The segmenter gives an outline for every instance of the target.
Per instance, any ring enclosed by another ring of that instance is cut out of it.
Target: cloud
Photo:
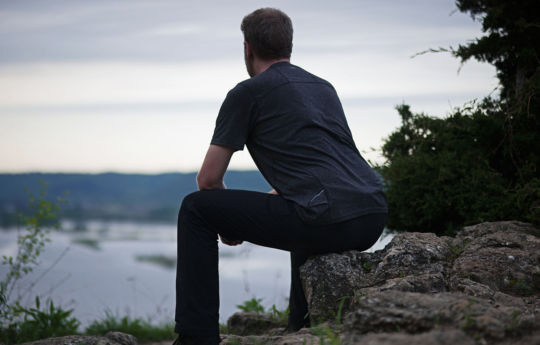
[[[441,2],[425,1],[391,2],[344,0],[332,2],[303,0],[294,2],[274,1],[267,2],[259,1],[247,2],[238,0],[225,2],[217,1],[202,2],[190,1],[107,1],[103,0],[87,1],[35,1],[1,2],[0,10],[0,62],[19,62],[91,60],[185,61],[211,57],[215,59],[237,57],[242,40],[239,25],[243,16],[256,8],[264,6],[275,6],[283,9],[292,17],[295,29],[295,46],[301,45],[315,52],[323,52],[333,48],[347,54],[347,49],[378,49],[390,53],[392,48],[404,49],[408,46],[420,45],[420,49],[427,49],[432,44],[440,44],[473,37],[480,27],[463,14],[447,16],[454,6],[451,0]]]
[[[241,18],[256,8],[268,6],[281,8],[292,17],[295,31],[293,62],[333,83],[341,97],[356,141],[361,150],[379,146],[380,142],[400,122],[393,107],[403,101],[411,103],[413,110],[441,116],[453,105],[488,94],[496,84],[493,67],[470,61],[457,76],[459,62],[447,54],[428,54],[410,60],[411,55],[428,48],[452,45],[480,36],[480,26],[461,13],[449,16],[455,6],[453,1],[410,0],[406,2],[365,0],[231,1],[164,0],[158,1],[134,0],[52,1],[30,0],[26,1],[0,1],[0,152],[4,171],[38,170],[87,171],[119,170],[131,171],[196,170],[209,141],[219,106],[228,90],[247,77],[242,57],[242,35],[239,29]],[[248,152],[236,153],[230,165],[235,168],[255,168]]]
[[[207,62],[175,63],[89,62],[14,64],[0,66],[0,107],[22,107],[92,105],[154,103],[200,102],[221,100],[229,89],[234,86],[234,81],[239,81],[247,77],[242,61],[222,61],[218,66]]]
[[[166,24],[157,26],[140,33],[140,34],[144,35],[157,36],[174,36],[195,35],[199,35],[208,32],[208,28],[201,25],[197,23],[170,23]]]

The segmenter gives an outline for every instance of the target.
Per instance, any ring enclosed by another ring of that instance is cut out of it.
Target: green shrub
[[[422,231],[451,234],[464,225],[480,222],[514,219],[540,224],[540,47],[537,43],[540,38],[540,17],[536,16],[537,0],[522,0],[519,5],[503,0],[457,0],[456,5],[460,11],[469,13],[473,19],[481,21],[484,35],[456,48],[431,49],[426,52],[449,52],[463,63],[471,58],[492,64],[496,68],[500,94],[492,98],[487,98],[478,104],[474,102],[454,111],[444,119],[431,117],[424,114],[413,114],[407,105],[398,106],[398,111],[403,124],[385,140],[382,150],[386,161],[379,169],[385,180],[389,206],[388,227],[395,230]]]
[[[261,304],[262,300],[261,298],[257,298],[253,297],[252,299],[244,301],[243,303],[236,306],[239,309],[244,312],[254,312],[260,314],[265,313],[265,309],[263,305]]]
[[[395,230],[429,232],[441,234],[452,234],[462,226],[481,222],[514,219],[540,223],[540,185],[537,171],[526,166],[515,167],[511,164],[509,153],[504,150],[505,120],[503,112],[489,99],[482,103],[461,109],[444,119],[434,118],[421,114],[413,114],[408,105],[400,105],[397,109],[402,119],[402,126],[387,138],[383,147],[383,154],[388,162],[378,168],[385,180],[389,209],[388,227]],[[529,151],[529,161],[540,161],[538,154]],[[538,146],[537,142],[527,142],[528,147]]]
[[[35,298],[35,307],[30,308],[26,308],[17,303],[13,308],[14,317],[21,317],[22,319],[17,318],[8,324],[3,330],[0,340],[6,344],[14,344],[33,341],[46,338],[77,334],[80,323],[77,319],[71,317],[72,309],[65,310],[61,307],[55,306],[52,300],[48,299],[44,309],[41,309],[39,296]]]

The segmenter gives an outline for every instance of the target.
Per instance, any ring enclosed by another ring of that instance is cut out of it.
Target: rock
[[[134,336],[127,334],[119,332],[108,332],[104,337],[92,336],[68,336],[51,338],[25,343],[25,345],[137,345],[137,340]]]
[[[291,334],[275,335],[253,336],[244,336],[244,337],[233,335],[222,335],[222,340],[220,345],[262,345],[260,344],[269,345],[317,345],[321,344],[316,336],[312,335],[308,329],[303,329],[299,331]]]
[[[392,290],[427,293],[445,292],[447,289],[445,278],[442,273],[438,273],[434,274],[423,274],[416,276],[407,276],[400,278],[395,278],[387,280],[384,284],[376,287],[361,289],[359,291],[361,295],[372,294],[383,291]]]
[[[381,255],[382,260],[376,267],[375,273],[377,280],[403,277],[408,275],[431,274],[441,273],[447,268],[450,251],[449,245],[452,239],[445,237],[438,237],[432,233],[403,233],[395,236],[392,240],[385,248]]]
[[[484,223],[464,228],[456,237],[456,242],[463,247],[463,252],[455,259],[451,274],[461,277],[465,277],[488,286],[495,291],[499,291],[518,296],[530,296],[540,293],[540,230],[536,229],[528,224],[517,222],[497,222],[493,223]]]
[[[105,336],[106,338],[115,341],[117,344],[122,345],[137,345],[137,339],[133,336],[129,334],[118,332],[110,331],[112,332],[108,332]]]
[[[484,223],[464,228],[455,238],[441,237],[427,233],[405,233],[395,236],[384,249],[373,253],[350,252],[317,256],[309,259],[301,268],[301,276],[312,321],[343,319],[343,315],[347,314],[343,332],[346,344],[384,344],[388,343],[413,344],[492,344],[538,344],[540,328],[540,230],[526,223],[509,221],[503,222]]]
[[[411,334],[402,332],[390,333],[373,333],[365,335],[349,334],[343,344],[381,345],[420,345],[475,345],[474,341],[468,337],[465,333],[460,330],[433,330],[425,333]]]
[[[346,310],[350,302],[350,298],[354,298],[354,294],[356,290],[362,287],[368,287],[372,285],[373,277],[372,268],[377,264],[377,259],[371,260],[369,256],[364,253],[351,251],[341,254],[331,254],[319,256],[310,259],[300,268],[300,272],[303,283],[304,292],[307,298],[311,321],[323,320],[335,317],[338,310],[338,306],[342,300],[346,303]]]
[[[405,331],[409,333],[420,333],[441,328],[451,328],[461,330],[474,337],[486,339],[503,339],[506,335],[519,334],[528,334],[534,330],[535,318],[533,314],[524,314],[520,308],[508,306],[494,306],[487,300],[470,297],[462,294],[450,293],[425,294],[396,291],[385,291],[373,296],[367,296],[359,300],[356,311],[347,318],[347,328],[359,333],[376,332],[388,332]]]
[[[316,321],[332,318],[338,313],[340,302],[346,296],[346,301],[342,306],[342,311],[348,311],[355,296],[371,291],[364,289],[378,286],[382,289],[388,289],[392,284],[394,289],[400,290],[424,292],[429,291],[445,291],[446,287],[441,282],[441,273],[447,271],[449,267],[450,245],[451,239],[447,237],[438,237],[431,233],[406,233],[396,235],[384,250],[373,253],[364,253],[356,251],[351,251],[340,254],[329,254],[314,257],[310,259],[300,268],[300,272],[311,318]],[[409,276],[423,275],[439,282],[426,285],[425,279],[410,278]],[[408,276],[407,280],[399,281]]]
[[[227,322],[227,326],[230,333],[236,335],[258,335],[266,333],[271,330],[280,327],[285,327],[286,325],[273,318],[269,315],[252,312],[237,312],[230,317]]]

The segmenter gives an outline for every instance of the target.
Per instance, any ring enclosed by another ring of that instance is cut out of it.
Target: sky
[[[243,60],[243,37],[239,27],[244,16],[260,7],[276,7],[287,13],[293,21],[294,35],[291,62],[331,82],[340,96],[355,142],[365,158],[375,163],[384,163],[379,151],[383,140],[401,124],[395,105],[408,103],[413,110],[442,118],[464,103],[489,95],[497,86],[494,67],[471,60],[462,66],[458,60],[445,53],[414,55],[429,48],[456,46],[481,35],[481,25],[467,15],[456,11],[453,0],[345,0],[323,1],[316,0],[276,1],[238,0],[205,1],[163,0],[48,0],[0,1],[0,172],[104,172],[149,173],[197,171],[208,148],[219,108],[228,90],[248,77]],[[230,165],[231,169],[257,169],[245,149],[234,154]]]

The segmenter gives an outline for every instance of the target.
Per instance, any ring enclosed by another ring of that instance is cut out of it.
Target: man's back
[[[379,180],[358,152],[347,124],[339,98],[331,84],[286,61],[272,64],[266,71],[237,85],[228,95],[221,109],[212,143],[242,149],[245,143],[258,167],[267,180],[283,198],[296,202],[299,215],[307,222],[321,224],[339,222],[370,213],[386,212],[385,201]]]
[[[219,280],[217,234],[225,245],[239,245],[244,241],[291,252],[291,286],[289,300],[288,331],[309,326],[308,307],[300,277],[300,268],[311,255],[350,250],[365,250],[375,243],[383,231],[387,214],[386,204],[380,181],[356,149],[337,94],[329,83],[289,63],[292,49],[292,22],[286,14],[276,9],[262,8],[244,17],[241,26],[244,36],[244,58],[250,79],[240,83],[229,92],[219,112],[212,141],[197,177],[200,190],[185,197],[179,213],[178,225],[177,306],[175,316],[179,345],[217,345],[219,341]],[[265,193],[242,190],[227,190],[222,180],[234,151],[243,149],[245,145],[262,173],[275,190]]]

